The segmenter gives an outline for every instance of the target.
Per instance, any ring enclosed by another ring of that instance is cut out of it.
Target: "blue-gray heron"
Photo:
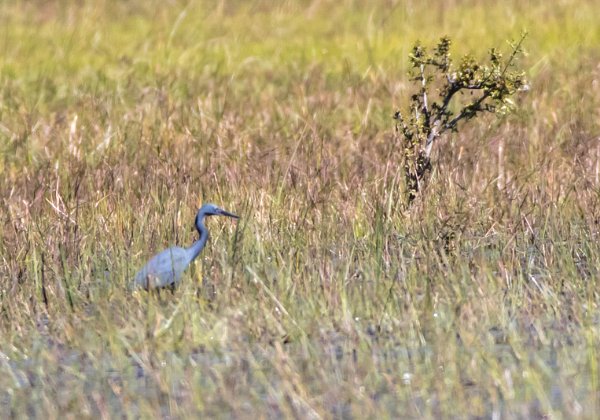
[[[219,215],[226,216],[238,219],[239,216],[226,211],[213,204],[204,204],[198,211],[195,221],[195,226],[198,231],[200,236],[198,240],[188,248],[176,247],[169,248],[152,257],[148,262],[136,275],[134,279],[134,287],[142,287],[146,289],[153,289],[177,286],[181,279],[182,274],[190,264],[200,253],[205,246],[209,236],[208,230],[204,224],[204,218],[207,216]]]

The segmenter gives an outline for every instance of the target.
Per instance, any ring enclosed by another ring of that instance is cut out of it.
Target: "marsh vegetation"
[[[0,412],[13,417],[112,417],[471,418],[596,417],[599,404],[600,315],[598,308],[600,189],[600,61],[599,2],[590,0],[550,2],[434,1],[253,1],[65,1],[0,3]],[[488,115],[438,139],[426,187],[408,207],[406,179],[393,114],[410,102],[409,56],[416,41],[433,46],[444,34],[453,37],[453,54],[486,58],[491,46],[511,51],[505,40],[516,39],[525,27],[529,32],[520,66],[526,70],[530,91],[514,97],[515,111],[502,116]],[[174,293],[158,296],[126,288],[138,268],[157,251],[173,245],[187,246],[197,239],[193,218],[203,202],[215,202],[242,217],[237,224],[210,219],[211,240]]]

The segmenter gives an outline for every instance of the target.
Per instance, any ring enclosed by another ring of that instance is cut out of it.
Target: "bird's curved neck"
[[[198,231],[200,236],[199,238],[188,250],[190,254],[190,261],[194,260],[200,253],[204,247],[208,239],[209,235],[208,231],[203,222],[203,217],[197,220],[196,227]]]

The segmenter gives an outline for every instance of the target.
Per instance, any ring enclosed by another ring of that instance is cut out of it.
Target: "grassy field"
[[[600,245],[600,3],[595,0],[531,1],[208,1],[66,1],[0,1],[0,410],[3,417],[84,418],[154,417],[255,418],[597,418],[600,414],[600,312],[599,307]],[[392,114],[409,101],[408,52],[418,39],[430,45],[447,33],[454,41],[454,57],[470,52],[482,58],[493,45],[509,51],[508,40],[517,38],[524,28],[529,31],[520,65],[527,73],[532,89],[516,97],[517,111],[509,116],[476,119],[435,146],[433,171],[427,189],[408,209]],[[186,246],[196,240],[193,218],[202,202],[214,202],[242,216],[241,221],[210,219],[211,240],[176,292],[156,296],[127,290],[133,274],[153,253],[173,244]]]

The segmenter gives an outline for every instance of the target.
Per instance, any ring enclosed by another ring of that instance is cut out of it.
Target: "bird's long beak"
[[[220,209],[220,215],[227,216],[232,218],[239,219],[240,217],[232,213],[226,211],[222,209]]]

